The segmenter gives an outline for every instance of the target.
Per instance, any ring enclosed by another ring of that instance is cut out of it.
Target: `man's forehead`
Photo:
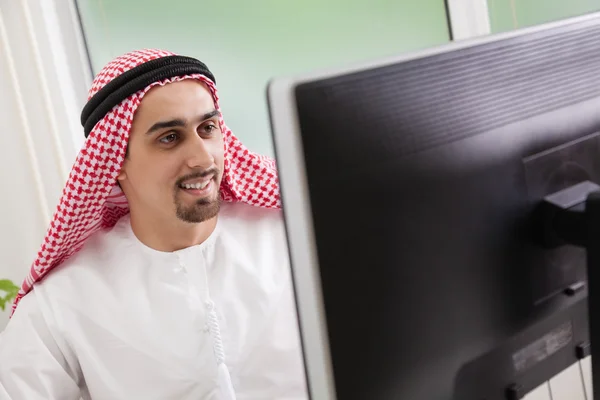
[[[152,128],[156,123],[171,123],[176,120],[178,124],[192,122],[212,113],[217,109],[211,92],[207,85],[200,81],[188,79],[182,81],[170,83],[163,85],[157,85],[149,90],[142,99],[140,104],[134,114],[131,134],[140,131],[146,132]]]

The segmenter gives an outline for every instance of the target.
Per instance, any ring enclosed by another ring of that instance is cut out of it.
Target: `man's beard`
[[[217,216],[220,210],[221,200],[218,186],[216,198],[213,199],[205,198],[198,199],[194,204],[190,205],[184,204],[178,197],[180,189],[176,190],[174,194],[174,201],[176,208],[176,216],[182,221],[190,223],[200,223],[211,219]],[[216,177],[219,176],[219,170],[214,168],[200,173],[195,173],[187,175],[179,179],[176,186],[178,189],[182,182],[192,179],[205,177],[212,175],[212,180],[211,184],[216,185]]]
[[[194,205],[186,205],[176,200],[175,202],[176,206],[176,214],[179,219],[185,222],[192,223],[200,223],[211,219],[217,216],[220,210],[220,206],[221,200],[219,195],[216,199],[198,199]]]

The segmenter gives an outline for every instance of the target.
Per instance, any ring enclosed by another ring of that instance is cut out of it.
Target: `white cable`
[[[3,49],[7,60],[8,70],[15,94],[18,111],[23,130],[23,134],[33,173],[36,189],[38,194],[39,204],[44,221],[44,228],[46,228],[50,222],[50,218],[48,205],[45,194],[41,172],[35,151],[31,131],[26,114],[26,110],[19,83],[13,58],[3,17],[2,11],[0,8],[0,49]]]

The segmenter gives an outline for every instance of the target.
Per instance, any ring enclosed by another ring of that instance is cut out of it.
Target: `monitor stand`
[[[566,245],[574,245],[585,249],[587,261],[588,310],[589,338],[591,346],[595,344],[600,345],[600,186],[590,181],[585,181],[544,197],[537,210],[539,219],[536,227],[540,229],[537,233],[543,247],[548,248],[555,248]],[[592,370],[593,398],[600,399],[600,355],[594,358],[592,353]],[[592,349],[585,349],[587,354]]]

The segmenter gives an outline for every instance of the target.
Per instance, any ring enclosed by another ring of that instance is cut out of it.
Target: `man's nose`
[[[197,135],[195,135],[188,147],[187,152],[187,163],[190,168],[195,168],[208,169],[214,165],[214,158],[210,151],[210,150],[205,141]]]

